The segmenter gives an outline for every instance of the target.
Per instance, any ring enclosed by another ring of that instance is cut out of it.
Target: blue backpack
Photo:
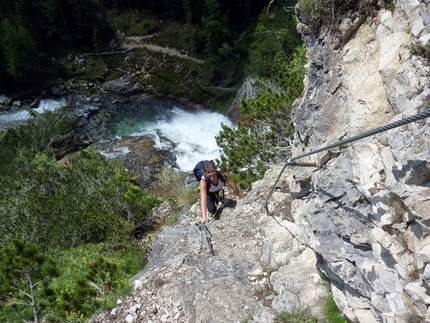
[[[202,160],[197,163],[193,170],[193,173],[198,182],[200,182],[202,175],[203,177],[204,171],[204,164],[205,164],[207,160]]]
[[[197,163],[193,170],[193,174],[199,183],[204,173],[204,164],[205,164],[207,160],[202,160]],[[225,183],[226,183],[226,181],[221,173],[217,170],[217,175],[220,180]],[[206,180],[207,186],[208,193],[211,185],[211,183],[209,180],[204,177],[205,182]],[[224,193],[224,189],[220,189],[223,191]]]

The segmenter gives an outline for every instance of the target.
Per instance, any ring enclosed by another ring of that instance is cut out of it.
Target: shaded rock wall
[[[352,143],[347,147],[332,151],[332,159],[320,169],[298,168],[289,170],[288,182],[294,196],[300,197],[293,200],[292,209],[301,242],[310,247],[318,257],[318,265],[330,279],[335,300],[343,313],[353,322],[395,322],[430,321],[430,287],[428,279],[430,254],[430,120],[426,119]],[[419,40],[426,44],[429,37],[429,5],[426,1],[398,0],[393,11],[380,9],[374,17],[368,17],[346,44],[335,51],[338,37],[328,30],[322,30],[318,37],[304,35],[308,56],[307,75],[303,95],[294,105],[295,146],[292,152],[295,156],[415,114],[423,109],[429,98],[429,64],[421,58],[411,55],[409,48],[413,42]],[[325,153],[321,153],[298,161],[319,161]],[[346,19],[339,30],[347,30],[355,21]],[[307,26],[299,25],[302,31]]]

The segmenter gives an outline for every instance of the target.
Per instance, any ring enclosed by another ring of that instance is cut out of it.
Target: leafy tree
[[[290,110],[291,105],[303,89],[304,67],[306,60],[305,46],[301,45],[291,60],[286,62],[284,53],[276,56],[275,64],[277,72],[273,79],[277,84],[261,83],[262,88],[256,98],[241,101],[240,107],[241,117],[235,129],[222,124],[221,133],[216,137],[217,143],[223,150],[220,159],[220,168],[229,170],[234,174],[239,174],[237,180],[240,186],[247,187],[253,181],[263,176],[269,165],[286,159],[289,154],[289,138],[292,133]]]
[[[43,255],[42,250],[36,245],[28,245],[19,240],[14,239],[9,247],[4,247],[1,254],[0,263],[1,300],[7,306],[13,308],[19,318],[24,322],[28,322],[32,321],[38,323],[45,309],[55,301],[54,293],[49,287],[51,280],[59,275],[53,260]]]

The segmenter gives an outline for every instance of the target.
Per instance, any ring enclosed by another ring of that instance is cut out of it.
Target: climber
[[[200,189],[200,199],[202,215],[201,223],[205,223],[207,219],[212,217],[212,216],[217,210],[217,204],[219,201],[219,192],[222,191],[226,184],[230,185],[237,203],[240,199],[240,191],[228,172],[218,172],[215,162],[211,160],[209,161],[200,162],[196,166],[194,173],[199,181]],[[203,167],[203,173],[199,179],[196,169],[200,167]],[[207,212],[209,212],[209,217],[207,216]]]

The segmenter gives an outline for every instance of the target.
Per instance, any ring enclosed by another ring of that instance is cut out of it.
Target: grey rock
[[[430,120],[421,120],[350,144],[330,156],[322,154],[305,158],[299,161],[319,164],[319,168],[286,168],[269,202],[265,199],[282,166],[275,166],[267,172],[264,179],[255,183],[245,199],[236,205],[224,208],[218,221],[208,224],[213,235],[214,257],[200,252],[198,234],[193,224],[200,220],[198,204],[193,205],[181,218],[177,225],[164,228],[154,241],[148,265],[131,280],[136,288],[133,294],[119,305],[116,318],[110,318],[107,312],[99,314],[97,320],[104,322],[123,322],[136,299],[144,305],[136,315],[136,321],[155,322],[169,321],[184,322],[273,322],[277,312],[290,311],[302,306],[311,308],[313,314],[321,317],[321,306],[329,292],[319,272],[325,275],[336,303],[343,315],[351,322],[366,323],[370,322],[409,323],[412,317],[430,322],[429,302],[430,222],[430,170]],[[292,106],[295,131],[292,150],[293,157],[415,114],[426,106],[430,92],[429,63],[417,56],[412,56],[408,48],[413,41],[428,41],[429,4],[413,0],[397,0],[394,11],[381,9],[359,25],[353,16],[341,23],[342,29],[338,36],[323,27],[319,36],[312,35],[302,21],[298,24],[307,48],[308,61],[303,95]],[[105,89],[133,88],[134,79],[124,78],[120,83],[105,83]],[[338,40],[357,26],[353,36],[339,46]]]

